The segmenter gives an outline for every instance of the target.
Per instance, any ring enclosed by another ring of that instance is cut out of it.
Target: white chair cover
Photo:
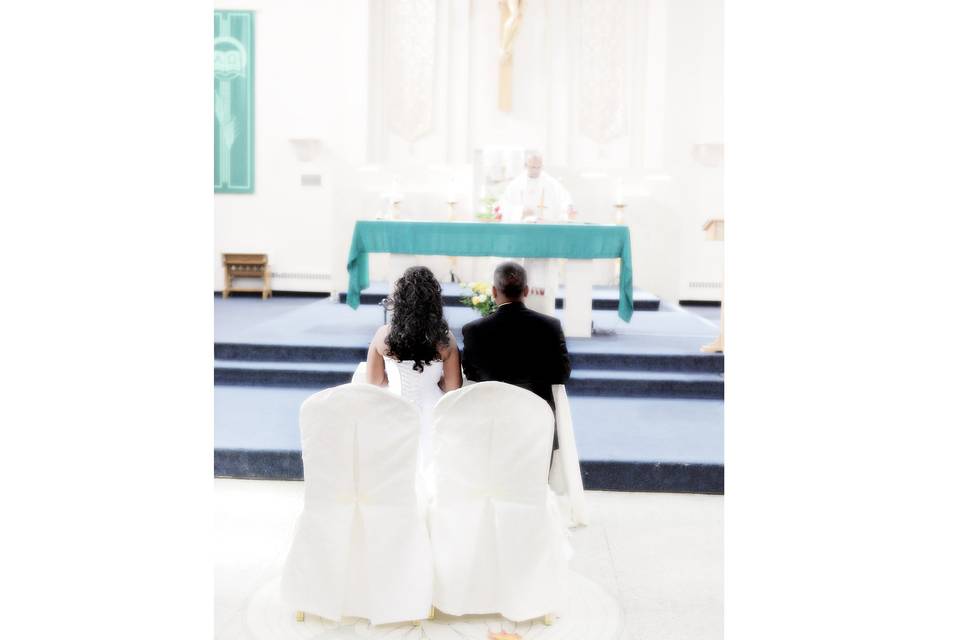
[[[300,420],[304,465],[305,503],[283,571],[282,584],[283,597],[294,608],[336,621],[345,616],[368,618],[373,624],[422,619],[430,613],[433,573],[426,517],[415,490],[420,419],[414,405],[374,385],[346,384],[314,394],[301,405]]]
[[[556,421],[559,449],[555,454],[550,473],[550,486],[560,499],[562,509],[566,514],[572,527],[588,524],[579,458],[573,431],[571,409],[564,385],[553,385],[552,389],[556,410]]]
[[[444,395],[434,410],[435,437],[436,496],[430,510],[430,526],[434,555],[435,577],[434,603],[440,610],[453,615],[498,613],[515,621],[531,619],[557,610],[564,598],[570,551],[566,530],[547,482],[554,421],[549,406],[532,392],[501,382],[481,382]]]
[[[367,362],[360,362],[357,367],[352,377],[351,383],[366,383],[367,381],[366,373],[367,369]]]

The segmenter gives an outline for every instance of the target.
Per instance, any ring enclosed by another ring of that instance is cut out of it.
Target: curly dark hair
[[[388,335],[386,339],[387,354],[398,360],[414,360],[414,370],[422,372],[426,363],[440,359],[439,350],[449,344],[449,326],[443,315],[441,287],[439,282],[427,267],[415,266],[407,269],[397,281],[391,299],[393,314]]]

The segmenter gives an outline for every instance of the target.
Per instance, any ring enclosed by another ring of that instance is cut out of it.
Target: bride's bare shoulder
[[[445,345],[442,344],[438,346],[438,351],[443,358],[446,359],[447,355],[455,351],[458,352],[459,350],[458,344],[452,331],[448,331],[448,343]]]
[[[390,328],[390,324],[380,326],[374,335],[372,342],[376,347],[378,351],[382,353],[386,346],[386,339],[389,334]]]

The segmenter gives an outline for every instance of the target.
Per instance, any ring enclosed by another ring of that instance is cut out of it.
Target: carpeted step
[[[619,290],[613,287],[593,287],[592,310],[617,310],[619,306]],[[374,283],[360,294],[360,305],[379,305],[383,299],[389,295],[387,286],[383,283]],[[660,301],[657,297],[642,290],[634,290],[633,310],[638,311],[658,311],[660,307]],[[459,307],[466,306],[460,301],[465,294],[458,285],[453,285],[449,283],[442,283],[442,301],[444,306],[453,307]],[[562,286],[558,290],[555,308],[564,309],[564,290]],[[346,304],[347,293],[341,292],[338,297],[341,304]]]
[[[600,490],[723,493],[723,402],[715,400],[622,399],[571,397],[571,409],[585,487]],[[221,386],[215,388],[215,476],[227,477],[298,480],[302,478],[298,417],[300,404],[315,390]]]
[[[574,370],[586,369],[702,373],[722,373],[724,369],[724,358],[722,354],[658,353],[617,353],[582,350],[577,344],[569,343],[571,363]],[[281,345],[242,343],[215,343],[214,357],[221,361],[283,362],[292,363],[357,363],[366,360],[367,350],[366,346],[335,346]]]
[[[361,346],[283,345],[243,343],[214,343],[214,358],[219,361],[283,362],[290,363],[353,363],[355,367],[358,362],[365,361],[367,356],[367,347]]]
[[[570,395],[609,397],[685,398],[722,399],[724,387],[722,375],[712,374],[638,371],[574,370],[566,386]],[[313,389],[317,390],[350,382],[357,363],[322,363],[215,361],[215,384]]]

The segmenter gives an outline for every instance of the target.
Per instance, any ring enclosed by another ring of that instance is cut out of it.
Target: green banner
[[[214,32],[214,180],[216,193],[252,193],[254,188],[254,13],[249,11],[215,11]]]

